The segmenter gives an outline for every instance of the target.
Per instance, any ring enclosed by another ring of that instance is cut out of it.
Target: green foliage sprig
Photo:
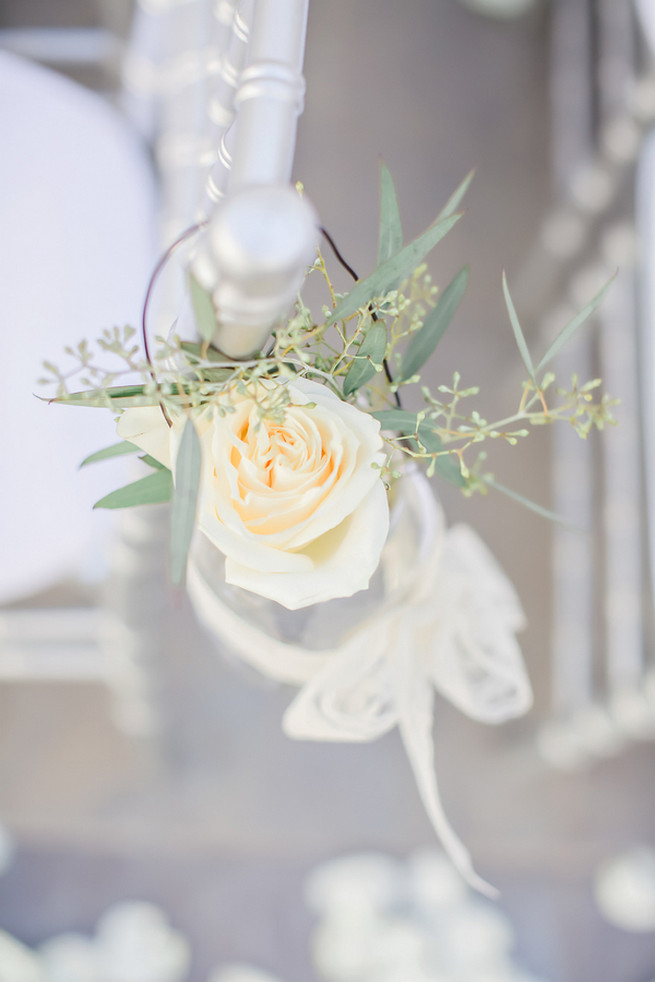
[[[473,405],[480,388],[462,385],[460,372],[432,391],[420,374],[446,332],[465,293],[469,278],[468,266],[459,271],[442,291],[434,285],[423,260],[462,217],[457,210],[473,176],[467,176],[430,227],[411,243],[404,245],[396,194],[389,170],[382,166],[377,268],[367,278],[357,280],[348,294],[337,294],[321,251],[307,275],[323,279],[327,301],[317,318],[300,297],[290,318],[276,325],[269,349],[245,361],[227,358],[211,344],[217,321],[212,299],[194,279],[189,286],[202,341],[188,341],[176,336],[160,339],[152,362],[142,356],[132,327],[104,332],[96,346],[114,358],[114,368],[100,364],[87,341],[65,351],[76,364],[66,372],[46,362],[47,380],[56,386],[55,401],[120,410],[131,406],[160,405],[164,416],[214,405],[220,414],[231,412],[231,394],[256,393],[259,417],[281,422],[290,399],[286,385],[256,387],[254,383],[309,378],[324,383],[339,397],[376,416],[389,449],[383,479],[393,481],[403,457],[425,464],[429,475],[436,474],[468,493],[503,487],[483,471],[482,443],[496,439],[512,446],[527,436],[531,428],[565,420],[582,436],[615,422],[612,411],[616,402],[605,395],[597,396],[600,379],[582,382],[575,375],[566,386],[558,386],[548,366],[559,350],[594,312],[609,287],[608,283],[561,331],[535,366],[503,274],[503,292],[518,349],[527,373],[515,412],[490,422]],[[97,507],[124,507],[130,504],[165,500],[172,490],[171,475],[145,456],[155,473],[100,500]],[[85,463],[137,449],[120,443],[88,458]],[[423,407],[416,412],[403,409],[404,394],[413,390]],[[176,519],[184,537],[191,533],[181,510]],[[73,378],[86,387],[83,391],[70,391]],[[196,498],[180,475],[186,498]],[[116,385],[127,375],[138,378],[130,384]],[[520,499],[543,514],[545,509]]]

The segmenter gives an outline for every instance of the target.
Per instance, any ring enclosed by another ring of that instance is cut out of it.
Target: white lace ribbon
[[[435,690],[473,719],[496,724],[526,712],[533,698],[515,632],[524,627],[524,617],[514,588],[475,532],[462,524],[445,531],[442,514],[426,482],[418,485],[424,510],[428,493],[427,534],[416,562],[401,564],[393,546],[383,555],[383,569],[389,590],[386,605],[375,617],[361,623],[336,649],[318,652],[274,639],[237,616],[212,591],[191,564],[187,584],[197,611],[203,622],[241,657],[271,678],[301,687],[282,719],[285,733],[295,739],[360,742],[371,741],[398,726],[428,817],[452,861],[471,886],[492,896],[496,892],[474,872],[468,852],[448,822],[440,798],[435,772],[433,731]]]

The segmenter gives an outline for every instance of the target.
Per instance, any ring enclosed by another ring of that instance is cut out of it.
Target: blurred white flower
[[[655,851],[648,847],[638,847],[614,858],[601,866],[595,877],[594,892],[596,902],[605,919],[615,926],[624,930],[637,933],[651,932],[655,931]]]
[[[231,964],[220,967],[214,970],[210,976],[207,982],[281,982],[278,978],[256,968],[243,964]]]
[[[76,933],[65,933],[54,937],[40,947],[39,951],[45,982],[104,982],[101,972],[96,947],[92,938]]]
[[[305,888],[310,906],[321,915],[311,942],[316,971],[328,982],[539,982],[512,962],[511,953],[515,937],[509,920],[497,905],[493,905],[469,891],[442,853],[430,848],[415,852],[404,864],[383,854],[355,854],[322,864],[310,874]]]
[[[157,907],[148,903],[133,901],[118,904],[108,910],[98,922],[96,941],[99,959],[103,972],[103,982],[183,982],[189,969],[190,955],[188,944],[183,937],[169,926],[165,914]]]
[[[37,956],[24,945],[7,933],[0,929],[0,982],[45,982]]]

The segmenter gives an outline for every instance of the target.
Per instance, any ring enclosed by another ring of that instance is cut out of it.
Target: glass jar
[[[390,527],[379,565],[367,589],[346,598],[333,600],[292,611],[277,603],[225,582],[225,561],[223,556],[201,533],[197,536],[192,550],[188,578],[189,595],[198,617],[211,633],[220,647],[227,649],[272,678],[293,684],[301,684],[311,678],[326,660],[345,640],[357,635],[383,611],[401,607],[412,595],[423,565],[433,554],[443,531],[441,513],[425,475],[412,469],[397,480],[391,491]]]

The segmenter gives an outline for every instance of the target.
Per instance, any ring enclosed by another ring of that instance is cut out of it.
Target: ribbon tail
[[[452,863],[471,887],[483,894],[494,899],[499,896],[499,891],[478,875],[473,867],[470,855],[448,821],[439,794],[435,768],[433,732],[434,706],[434,693],[430,680],[417,675],[408,686],[400,716],[399,725],[400,734],[415,778],[420,796],[434,829]]]

